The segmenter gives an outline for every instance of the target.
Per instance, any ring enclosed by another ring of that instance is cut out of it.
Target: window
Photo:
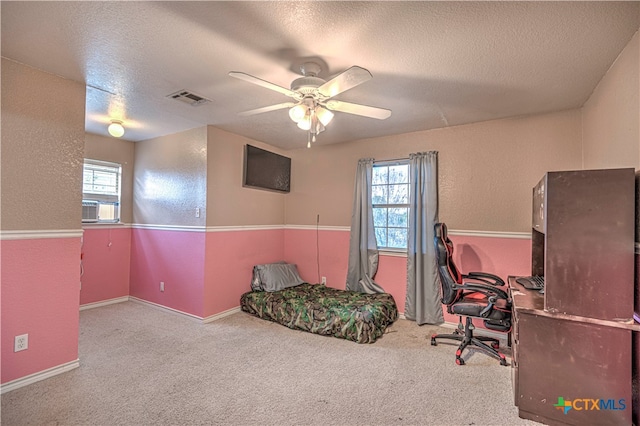
[[[399,250],[407,248],[409,204],[409,161],[381,162],[373,164],[372,189],[372,200],[374,227],[378,248],[383,249]]]
[[[120,218],[121,166],[118,164],[95,160],[85,159],[83,171],[83,178],[82,221],[85,223],[98,223],[103,222],[112,223],[119,222]]]

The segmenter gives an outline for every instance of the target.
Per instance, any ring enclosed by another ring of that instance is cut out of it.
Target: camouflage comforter
[[[360,343],[372,343],[384,333],[385,329],[397,319],[398,313],[394,298],[389,294],[369,294],[335,289],[323,285],[306,283],[276,292],[252,291],[241,295],[241,310],[265,319],[270,320],[294,329],[351,340]]]

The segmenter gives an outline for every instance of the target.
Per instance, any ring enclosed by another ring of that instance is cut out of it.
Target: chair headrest
[[[447,237],[448,239],[447,232],[447,227],[445,223],[436,223],[434,227],[435,227],[435,236],[439,238],[446,241]]]

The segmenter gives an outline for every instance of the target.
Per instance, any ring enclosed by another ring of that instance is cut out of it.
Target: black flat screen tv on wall
[[[243,186],[248,187],[286,193],[290,192],[291,159],[287,157],[262,149],[246,144],[244,151]]]

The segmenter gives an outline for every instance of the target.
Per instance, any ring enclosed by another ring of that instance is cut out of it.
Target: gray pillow
[[[253,269],[253,274],[251,283],[251,287],[252,291],[264,291],[264,280],[262,272],[264,268],[267,264],[262,264],[258,265],[255,265]],[[286,261],[280,261],[278,262],[273,262],[273,264],[286,264]]]
[[[295,264],[279,264],[272,264],[262,265],[260,272],[263,289],[268,292],[272,292],[281,290],[301,284],[304,282],[299,275]]]

